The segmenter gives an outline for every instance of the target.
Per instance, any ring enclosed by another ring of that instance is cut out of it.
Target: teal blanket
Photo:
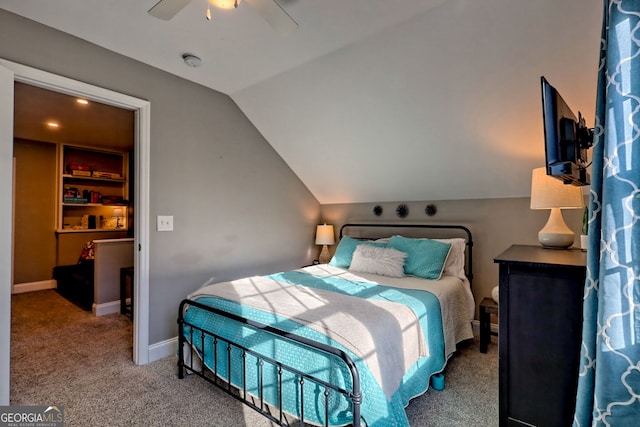
[[[365,362],[339,343],[314,330],[288,319],[227,300],[205,296],[197,297],[198,302],[302,336],[341,349],[354,360],[360,374],[363,399],[361,413],[365,423],[370,426],[409,426],[404,409],[410,399],[427,391],[430,376],[443,370],[446,363],[440,306],[438,299],[429,292],[394,288],[335,277],[320,277],[297,271],[292,271],[267,276],[280,282],[336,292],[358,298],[389,301],[403,304],[411,308],[419,319],[427,344],[429,356],[420,358],[404,376],[401,384],[389,400],[367,367]],[[231,382],[241,390],[245,384],[247,392],[277,407],[280,402],[279,382],[282,384],[282,406],[285,412],[309,422],[324,424],[327,412],[330,425],[343,425],[352,422],[351,403],[346,397],[312,381],[300,381],[299,377],[284,371],[280,379],[277,365],[262,362],[255,356],[245,354],[247,369],[244,374],[238,363],[231,366]],[[191,306],[185,316],[185,321],[214,332],[225,340],[238,344],[347,390],[351,389],[350,373],[342,361],[330,355],[312,351],[306,347],[283,339],[207,312]],[[228,358],[235,360],[243,357],[241,350],[232,346],[228,355],[226,342],[218,342],[218,352],[214,355],[212,338],[204,339],[205,365],[223,379],[229,380]],[[199,333],[194,333],[193,344],[197,352],[202,353],[202,341]]]

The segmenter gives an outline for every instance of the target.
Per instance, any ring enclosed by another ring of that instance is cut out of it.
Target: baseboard
[[[157,343],[151,344],[149,347],[149,362],[151,362],[162,359],[166,357],[176,355],[178,347],[178,337],[176,337]]]
[[[12,294],[16,294],[35,291],[57,288],[57,283],[55,279],[41,281],[15,284],[12,287]]]
[[[108,303],[96,304],[94,303],[92,306],[92,313],[97,316],[100,316],[117,313],[120,313],[120,299],[115,301],[107,302]]]

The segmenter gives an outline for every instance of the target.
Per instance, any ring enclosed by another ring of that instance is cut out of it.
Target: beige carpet
[[[132,363],[132,324],[128,317],[118,314],[96,317],[72,304],[52,290],[12,295],[11,398],[11,405],[59,405],[65,408],[65,426],[265,426],[272,425],[255,412],[196,377],[177,380],[176,357],[169,357],[144,366],[137,366]],[[468,345],[449,361],[446,371],[446,385],[443,391],[430,390],[410,403],[407,413],[412,426],[498,426],[498,402],[497,345],[494,337],[487,354],[479,354],[477,341]]]

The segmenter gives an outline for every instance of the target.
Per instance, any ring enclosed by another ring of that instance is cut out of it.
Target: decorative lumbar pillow
[[[350,271],[370,273],[391,277],[404,277],[404,265],[407,254],[403,252],[390,248],[386,248],[369,245],[358,245],[353,253],[351,264],[349,268]]]
[[[415,239],[398,236],[393,236],[390,240],[387,246],[394,249],[407,253],[407,257],[404,269],[405,274],[432,280],[440,280],[444,267],[452,246],[451,244],[437,241],[430,239]]]
[[[347,268],[351,265],[353,253],[358,246],[363,245],[368,245],[380,247],[385,247],[387,243],[379,243],[368,241],[364,242],[356,239],[351,238],[348,236],[343,236],[340,241],[332,258],[329,263],[329,265],[337,267]]]

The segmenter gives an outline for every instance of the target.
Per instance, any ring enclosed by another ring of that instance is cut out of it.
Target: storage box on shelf
[[[119,152],[67,145],[61,145],[58,152],[59,188],[58,194],[57,233],[108,231],[122,231],[127,230],[128,206],[128,154]]]

